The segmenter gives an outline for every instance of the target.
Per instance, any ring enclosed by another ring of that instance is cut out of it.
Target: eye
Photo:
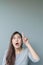
[[[19,39],[22,39],[20,38],[22,37],[18,36]]]

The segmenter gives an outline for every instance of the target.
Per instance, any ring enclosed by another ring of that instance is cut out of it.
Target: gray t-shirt
[[[29,48],[25,48],[21,53],[16,55],[16,58],[15,65],[28,65],[29,64],[29,60],[30,60],[35,63],[39,61],[39,59],[37,60],[34,59],[28,49]],[[6,51],[3,59],[2,65],[5,65],[6,63],[6,56],[7,54]]]

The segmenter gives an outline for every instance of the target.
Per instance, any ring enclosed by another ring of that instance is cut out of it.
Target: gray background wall
[[[40,65],[42,65],[43,63],[43,0],[2,0],[4,1],[0,0],[0,65],[2,64],[2,61],[4,53],[8,46],[10,37],[13,32],[17,30],[17,31],[22,32],[24,32],[25,36],[27,36],[29,39],[32,46],[39,55],[40,57],[40,62],[33,64],[35,63],[31,63],[31,65],[37,65],[35,64]]]

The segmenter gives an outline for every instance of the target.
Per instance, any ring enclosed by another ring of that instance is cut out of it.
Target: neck
[[[16,50],[15,48],[15,53],[18,54],[21,52],[22,48],[17,48]]]

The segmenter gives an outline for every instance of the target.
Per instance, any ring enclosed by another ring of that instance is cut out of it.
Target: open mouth
[[[16,43],[16,45],[19,45],[19,43]]]

